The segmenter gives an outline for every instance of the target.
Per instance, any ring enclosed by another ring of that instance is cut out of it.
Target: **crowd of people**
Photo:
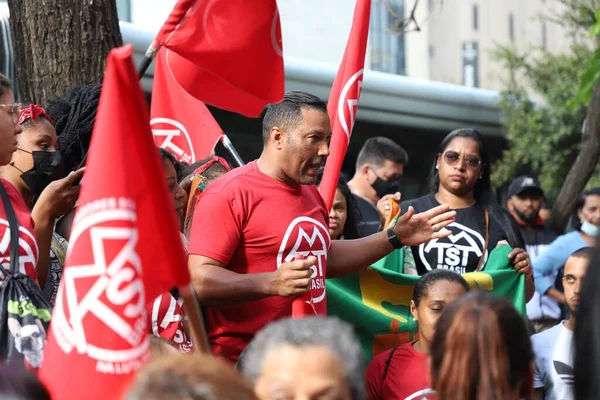
[[[504,208],[492,190],[490,158],[481,133],[468,128],[454,130],[442,140],[431,168],[429,193],[415,199],[401,199],[399,180],[409,162],[409,154],[390,138],[374,137],[363,143],[351,181],[340,176],[331,210],[327,210],[318,189],[332,134],[325,102],[305,92],[288,92],[282,101],[266,106],[262,118],[263,152],[257,160],[232,170],[225,160],[215,156],[187,166],[163,149],[157,149],[173,201],[173,210],[157,210],[157,215],[174,212],[181,224],[178,240],[186,250],[193,286],[202,309],[211,356],[195,351],[177,288],[154,299],[147,310],[152,359],[137,375],[125,399],[523,399],[600,398],[600,387],[593,374],[600,369],[600,314],[596,305],[599,258],[594,249],[600,223],[600,187],[582,192],[573,215],[571,231],[558,235],[549,228],[541,209],[549,204],[535,176],[519,176],[510,184]],[[50,307],[56,301],[85,167],[100,90],[100,86],[79,86],[63,97],[51,99],[46,106],[15,104],[9,80],[0,76],[0,191],[4,200],[0,210],[0,263],[3,280],[18,272],[28,277]],[[401,273],[418,276],[409,309],[418,331],[415,340],[376,354],[367,364],[351,324],[327,315],[326,280],[358,273],[399,248],[404,251]],[[470,286],[461,274],[484,271],[491,252],[499,246],[509,246],[508,262],[526,281],[527,319],[508,300]],[[14,361],[0,365],[0,394],[22,399],[50,399],[42,384],[34,378],[36,363],[26,356],[29,373]],[[307,317],[293,318],[293,304],[298,298],[310,306]],[[2,335],[21,336],[20,325],[16,331],[0,328]],[[401,210],[393,225],[387,226],[395,206]],[[28,341],[18,341],[17,352],[25,354]],[[0,337],[0,348],[6,358],[5,338]]]

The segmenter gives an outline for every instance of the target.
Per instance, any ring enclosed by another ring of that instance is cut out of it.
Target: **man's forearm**
[[[387,233],[384,231],[364,238],[353,240],[332,241],[331,247],[328,254],[327,269],[327,278],[334,278],[347,275],[361,271],[390,253],[394,248],[389,241],[387,237]]]
[[[221,267],[204,264],[198,267],[201,273],[192,273],[193,284],[200,301],[201,305],[214,306],[219,306],[237,304],[261,299],[273,295],[269,292],[268,281],[268,277],[269,273],[245,274],[239,274]]]

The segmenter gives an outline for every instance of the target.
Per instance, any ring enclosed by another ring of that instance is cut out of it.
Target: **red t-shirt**
[[[0,183],[4,186],[16,215],[19,223],[19,272],[26,274],[34,280],[37,280],[37,272],[36,267],[39,255],[39,251],[35,235],[34,224],[29,210],[23,198],[14,186],[4,179],[0,179]],[[5,209],[0,198],[0,264],[8,271],[10,271],[10,249],[11,233]],[[0,273],[0,282],[3,276]]]
[[[383,352],[374,357],[367,367],[366,376],[368,395],[368,400],[384,400],[397,399],[399,400],[420,399],[419,395],[423,394],[425,390],[430,388],[430,383],[427,359],[427,355],[417,352],[413,346],[414,342],[397,347],[392,356],[393,348]],[[389,364],[385,378],[384,377],[386,365],[389,359]]]
[[[313,269],[312,287],[311,292],[317,313],[326,316],[326,299],[325,284],[327,252],[331,243],[328,231],[328,214],[323,200],[314,184],[291,186],[276,180],[260,172],[255,161],[243,167],[235,169],[208,186],[198,201],[191,231],[189,253],[211,258],[226,265],[228,269],[240,274],[274,272],[282,263],[292,261],[296,253],[317,258],[318,264]],[[257,331],[271,321],[291,315],[292,298],[273,296],[259,300],[231,306],[207,307],[205,315],[209,339],[214,353],[235,361]]]

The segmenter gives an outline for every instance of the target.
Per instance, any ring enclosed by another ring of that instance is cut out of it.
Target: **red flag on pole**
[[[180,57],[165,48],[160,50],[157,54],[154,75],[151,108],[151,119],[150,123],[156,145],[161,147],[174,154],[176,158],[189,164],[210,156],[223,133],[221,129],[205,105],[200,101],[185,91],[174,78],[167,61],[173,57]]]
[[[104,81],[90,148],[86,171],[63,274],[54,310],[43,364],[39,375],[55,400],[72,399],[121,399],[136,371],[148,358],[147,322],[146,307],[159,295],[176,286],[189,284],[190,278],[172,204],[158,153],[152,139],[146,104],[131,57],[133,51],[131,45],[111,50],[108,57]]]
[[[265,105],[282,99],[284,92],[284,76],[282,42],[278,8],[275,0],[262,0],[259,5],[254,2],[246,0],[223,0],[201,1],[180,0],[154,41],[152,47],[157,49],[163,46],[180,55],[182,59],[174,57],[169,62],[174,77],[186,91],[203,102],[248,116],[258,117]]]
[[[332,126],[332,137],[330,147],[330,154],[326,163],[323,177],[319,189],[329,210],[332,205],[343,161],[346,154],[355,120],[362,86],[365,57],[369,28],[371,0],[357,0],[355,8],[352,27],[343,58],[333,85],[328,102],[328,112]]]

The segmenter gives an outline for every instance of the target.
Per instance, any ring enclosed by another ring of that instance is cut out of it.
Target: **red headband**
[[[193,174],[197,174],[200,175],[213,165],[216,163],[219,163],[225,167],[227,171],[230,171],[231,169],[229,165],[226,160],[222,158],[217,156],[213,156],[213,158],[204,164],[199,167],[195,170],[194,170]]]
[[[46,112],[42,107],[36,104],[31,104],[30,106],[21,110],[20,115],[18,122],[20,125],[29,120],[35,121],[41,116],[47,120],[54,126],[53,120]]]

